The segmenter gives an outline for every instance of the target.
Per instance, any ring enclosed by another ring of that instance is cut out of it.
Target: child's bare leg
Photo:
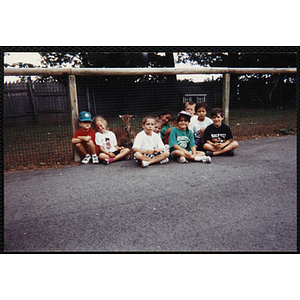
[[[168,151],[164,151],[164,152],[155,156],[154,158],[150,159],[149,164],[154,164],[159,162],[167,158],[167,156],[168,158],[170,153]]]
[[[183,162],[186,161],[186,156],[184,152],[184,151],[179,150],[175,150],[172,152],[172,156],[175,160],[176,158],[179,162]]]
[[[221,149],[219,154],[222,154],[233,150],[237,148],[238,146],[238,142],[234,141],[231,142],[231,143],[222,149]]]
[[[138,152],[135,153],[135,158],[140,161],[147,161],[151,164],[153,164],[161,161],[165,159],[169,156],[170,153],[168,151],[164,151],[164,152],[158,155],[153,158],[151,158],[142,154]]]
[[[185,157],[184,151],[178,150],[174,150],[172,153],[172,155],[175,159],[181,157],[181,156]]]
[[[151,159],[151,158],[144,155],[138,152],[136,152],[134,156],[138,161],[150,161]]]
[[[216,148],[210,144],[209,143],[205,143],[203,146],[203,149],[206,150],[213,152],[216,151]]]
[[[89,153],[89,154],[94,155],[96,154],[96,148],[94,142],[91,140],[87,142],[86,145],[87,149]]]
[[[114,161],[120,160],[124,158],[126,156],[130,154],[130,150],[129,148],[125,148],[123,149],[122,149],[120,153],[114,157]]]
[[[85,157],[88,153],[86,149],[82,143],[76,143],[75,146],[77,150],[82,157]]]
[[[207,143],[203,146],[204,149],[213,152],[213,154],[214,156],[222,154],[228,152],[237,148],[238,146],[238,142],[234,141],[232,141],[232,142],[222,149],[217,149],[213,146]]]
[[[203,151],[196,151],[196,156],[206,156],[205,152]]]
[[[102,152],[102,153],[99,154],[99,158],[102,160],[109,159],[110,157],[110,156]]]

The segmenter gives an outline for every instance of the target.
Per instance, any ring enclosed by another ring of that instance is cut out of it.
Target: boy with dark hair
[[[195,113],[196,118],[192,118],[189,127],[193,134],[195,139],[195,143],[198,151],[204,151],[203,146],[203,138],[204,132],[207,127],[213,123],[211,119],[207,117],[206,118],[207,112],[207,103],[205,102],[200,102],[196,104],[195,108],[196,114]]]
[[[224,116],[223,110],[220,108],[214,108],[211,112],[211,118],[214,124],[209,125],[204,132],[203,139],[205,143],[203,146],[204,150],[206,150],[206,155],[211,156],[219,155],[226,153],[232,156],[234,155],[234,149],[238,148],[238,144],[236,141],[232,140],[233,138],[230,128],[228,125],[222,123]]]

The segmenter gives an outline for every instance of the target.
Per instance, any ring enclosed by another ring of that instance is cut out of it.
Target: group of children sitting
[[[199,103],[189,102],[185,105],[185,110],[180,111],[177,116],[175,126],[171,127],[172,114],[167,111],[162,112],[157,119],[151,116],[145,117],[142,122],[143,131],[139,132],[136,136],[132,147],[134,154],[134,160],[140,163],[141,167],[146,167],[152,164],[158,163],[163,164],[169,162],[169,158],[176,160],[180,163],[185,163],[189,161],[194,161],[206,163],[210,163],[213,156],[224,154],[233,156],[238,144],[233,138],[232,133],[228,125],[222,123],[224,116],[223,112],[221,108],[215,108],[211,110],[211,119],[207,116],[207,104],[204,102]],[[124,159],[130,159],[130,149],[118,146],[115,134],[111,131],[107,130],[107,122],[102,116],[97,116],[92,120],[90,112],[82,111],[79,115],[79,123],[80,129],[77,130],[72,141],[78,151],[83,158],[81,162],[85,165],[91,161],[95,164],[101,161],[107,165],[113,162]],[[93,122],[97,132],[90,128]]]

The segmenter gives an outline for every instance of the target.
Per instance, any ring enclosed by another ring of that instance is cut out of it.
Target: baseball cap
[[[190,113],[183,110],[178,113],[178,117],[181,115],[187,116],[187,117],[191,118],[191,114]]]
[[[88,121],[93,122],[91,118],[91,114],[89,112],[85,111],[81,111],[79,115],[79,121],[81,122]]]

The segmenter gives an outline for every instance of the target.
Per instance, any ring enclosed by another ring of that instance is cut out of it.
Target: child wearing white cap
[[[176,120],[177,126],[172,128],[169,139],[169,145],[172,158],[177,160],[178,162],[183,163],[190,161],[188,160],[195,161],[199,161],[205,163],[210,163],[212,159],[208,156],[205,156],[205,152],[196,150],[195,142],[193,134],[188,128],[191,116],[189,112],[183,111],[179,112]]]

